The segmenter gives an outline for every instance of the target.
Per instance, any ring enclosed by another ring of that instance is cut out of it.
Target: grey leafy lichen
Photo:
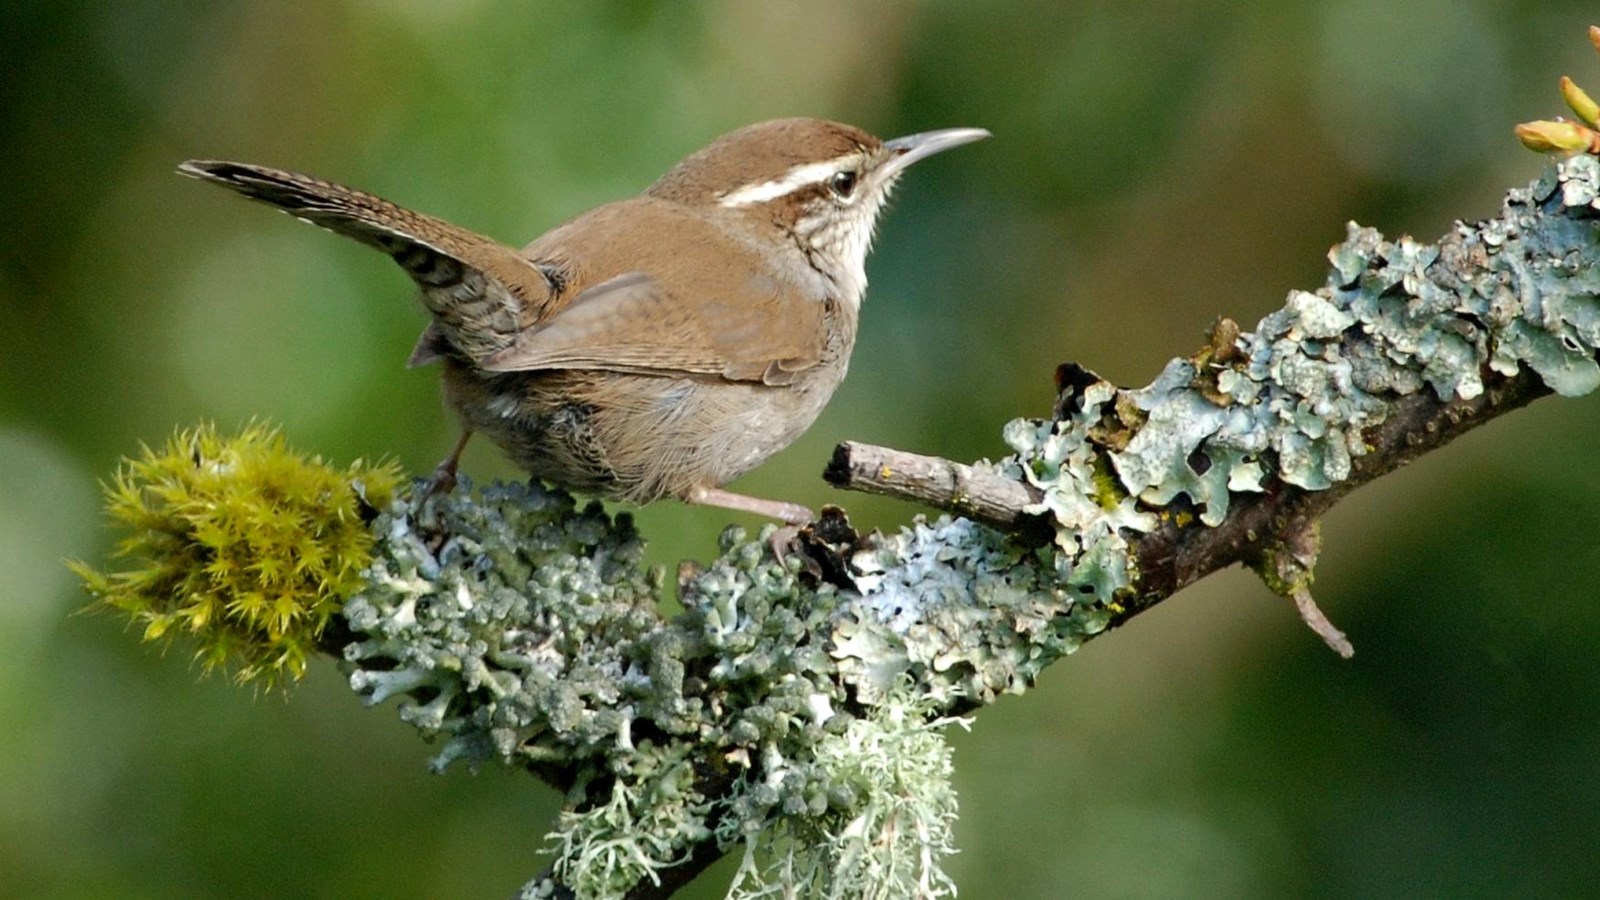
[[[1039,547],[948,516],[864,540],[848,556],[855,590],[803,583],[797,560],[776,561],[763,534],[752,541],[735,528],[723,535],[721,555],[678,585],[682,613],[663,616],[664,577],[643,567],[641,544],[629,521],[535,486],[498,486],[395,505],[378,519],[377,559],[344,614],[355,637],[345,651],[352,687],[373,702],[404,694],[403,718],[445,743],[435,762],[494,760],[544,773],[568,791],[568,808],[552,835],[555,877],[582,897],[604,897],[653,879],[705,841],[747,852],[737,888],[746,897],[795,887],[803,870],[806,889],[839,889],[844,872],[879,871],[860,855],[885,846],[860,836],[907,795],[927,801],[891,815],[924,829],[926,885],[947,886],[937,865],[954,805],[936,725],[946,715],[1028,687],[1045,666],[1109,627],[1140,588],[1141,562],[1131,548],[1140,535],[1195,515],[1207,527],[1224,522],[1235,494],[1264,492],[1277,483],[1315,492],[1345,481],[1369,449],[1364,434],[1387,418],[1398,399],[1426,390],[1443,399],[1481,395],[1489,377],[1532,369],[1558,394],[1583,394],[1600,385],[1600,268],[1600,168],[1593,157],[1572,157],[1508,199],[1498,219],[1457,227],[1438,246],[1391,240],[1352,224],[1319,291],[1291,293],[1285,307],[1193,359],[1175,359],[1149,387],[1123,391],[1101,381],[1084,387],[1056,421],[1015,420],[1004,431],[1014,453],[988,469],[1029,484],[1038,500],[1026,511],[1051,523],[1054,540]]]
[[[637,672],[651,664],[650,639],[659,620],[655,609],[656,581],[639,566],[643,546],[627,519],[612,522],[595,503],[578,512],[568,496],[522,485],[492,485],[480,503],[428,502],[384,515],[377,522],[382,550],[367,573],[366,586],[345,605],[346,620],[360,639],[344,648],[352,687],[374,704],[403,693],[413,699],[402,708],[402,717],[426,733],[447,737],[435,767],[459,758],[566,762],[602,759],[629,743],[634,709],[669,710],[677,698]]]
[[[1123,449],[1109,454],[1124,487],[1148,504],[1165,505],[1181,493],[1202,509],[1201,520],[1214,526],[1227,515],[1230,493],[1262,490],[1264,473],[1301,489],[1322,490],[1350,477],[1353,460],[1367,453],[1362,431],[1386,419],[1395,399],[1429,388],[1442,400],[1474,398],[1483,392],[1485,371],[1514,375],[1527,365],[1556,393],[1572,397],[1600,387],[1595,351],[1600,345],[1600,269],[1595,268],[1599,173],[1595,156],[1576,156],[1559,163],[1528,188],[1510,192],[1499,218],[1472,225],[1461,223],[1437,246],[1406,239],[1387,241],[1373,229],[1350,225],[1346,241],[1331,250],[1329,280],[1317,293],[1292,292],[1285,307],[1264,318],[1254,332],[1240,336],[1228,362],[1175,359],[1151,386],[1127,393],[1144,418]]]
[[[1511,192],[1499,217],[1476,225],[1459,224],[1439,245],[1384,240],[1375,230],[1351,225],[1345,242],[1330,251],[1331,273],[1322,290],[1292,292],[1283,308],[1209,354],[1171,362],[1155,382],[1139,390],[1119,390],[1102,381],[1086,386],[1056,421],[1017,420],[1004,429],[1015,454],[993,467],[1036,488],[1040,499],[1027,511],[1044,515],[1054,524],[1054,552],[1028,551],[971,522],[945,519],[904,530],[856,557],[866,628],[836,631],[842,673],[866,695],[895,674],[909,671],[926,692],[946,702],[977,701],[1026,687],[1043,666],[1106,628],[1122,610],[1122,597],[1138,590],[1139,562],[1129,540],[1193,509],[1205,526],[1222,524],[1235,493],[1262,493],[1274,482],[1316,492],[1351,479],[1356,460],[1367,454],[1366,431],[1388,419],[1397,400],[1426,389],[1443,400],[1480,396],[1487,374],[1514,375],[1526,365],[1563,396],[1587,393],[1600,381],[1595,355],[1600,339],[1600,167],[1593,156],[1563,160],[1530,188]],[[1307,621],[1309,572],[1294,588]]]
[[[345,616],[356,639],[344,649],[352,687],[373,703],[403,694],[402,718],[445,743],[434,763],[493,760],[564,775],[571,805],[551,835],[556,876],[581,897],[613,897],[676,862],[715,830],[723,842],[748,844],[751,859],[794,858],[809,846],[817,855],[809,879],[859,877],[872,866],[822,864],[848,848],[877,847],[903,862],[907,847],[869,841],[852,831],[906,802],[927,820],[927,835],[943,835],[953,803],[946,778],[920,780],[948,768],[941,741],[930,735],[931,701],[906,689],[865,704],[852,697],[829,649],[830,622],[845,616],[837,590],[802,588],[792,569],[774,560],[764,536],[752,542],[736,528],[723,535],[724,554],[681,587],[682,613],[668,620],[658,610],[663,579],[641,567],[641,544],[626,516],[611,520],[595,503],[578,510],[569,496],[536,486],[493,485],[475,499],[469,489],[396,504],[374,523],[380,536],[365,588],[346,605]],[[769,868],[753,867],[743,873],[741,892],[757,897]],[[704,782],[723,772],[725,789],[708,794]],[[924,856],[936,864],[943,837]],[[924,876],[942,884],[936,865]]]

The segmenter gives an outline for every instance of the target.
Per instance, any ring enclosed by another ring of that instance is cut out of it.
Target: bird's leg
[[[469,429],[464,429],[449,455],[436,466],[425,488],[424,497],[430,496],[435,493],[448,493],[454,489],[457,483],[457,470],[460,458],[469,439],[473,432]]]
[[[701,486],[691,490],[684,498],[687,503],[711,506],[737,511],[748,512],[772,518],[794,526],[804,525],[815,520],[815,514],[806,507],[796,504],[753,497],[710,487]]]
[[[784,563],[790,554],[799,549],[798,538],[801,528],[815,521],[816,515],[806,507],[796,504],[758,498],[714,488],[701,486],[694,489],[684,498],[685,502],[757,514],[785,522],[771,537],[769,546],[779,563]]]
[[[740,512],[750,512],[791,525],[803,525],[817,518],[815,513],[797,503],[786,503],[780,500],[763,500],[758,496],[750,496],[717,487],[695,487],[682,501],[700,506],[715,506]]]

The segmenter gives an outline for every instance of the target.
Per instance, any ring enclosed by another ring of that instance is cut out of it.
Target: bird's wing
[[[517,336],[512,345],[479,364],[488,371],[525,371],[545,369],[592,369],[659,375],[694,375],[773,385],[786,384],[821,361],[826,341],[825,303],[784,288],[767,275],[739,275],[731,265],[702,279],[690,297],[669,288],[659,280],[638,271],[622,274],[583,290],[564,308]]]

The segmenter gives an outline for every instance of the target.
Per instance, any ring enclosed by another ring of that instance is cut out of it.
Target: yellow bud
[[[1560,83],[1562,95],[1569,108],[1584,122],[1591,126],[1600,127],[1600,106],[1581,88],[1574,83],[1570,78],[1563,76]]]
[[[1516,125],[1515,132],[1520,141],[1531,150],[1542,153],[1583,151],[1590,147],[1594,133],[1578,124],[1564,121],[1538,121]]]

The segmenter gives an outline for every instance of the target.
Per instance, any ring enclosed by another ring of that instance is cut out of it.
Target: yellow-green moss
[[[198,642],[196,658],[207,672],[228,667],[239,681],[259,680],[269,685],[301,676],[316,639],[347,596],[360,586],[360,572],[369,563],[372,540],[361,510],[388,505],[403,477],[395,465],[355,463],[343,470],[293,452],[276,429],[254,423],[235,436],[221,436],[212,425],[178,433],[158,450],[145,447],[138,458],[126,459],[113,481],[104,486],[107,515],[130,533],[117,544],[114,554],[127,568],[103,572],[79,561],[71,563],[99,607],[117,610],[142,627],[145,641],[164,642],[181,633]]]

